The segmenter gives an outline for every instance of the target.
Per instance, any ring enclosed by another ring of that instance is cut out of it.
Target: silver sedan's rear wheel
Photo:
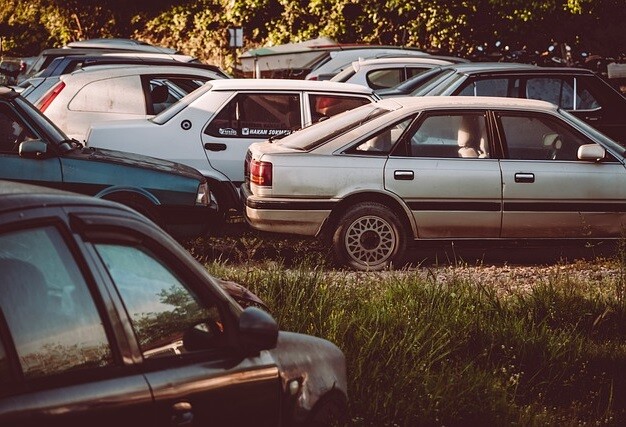
[[[333,245],[338,261],[359,270],[380,270],[399,263],[404,254],[406,243],[406,236],[401,223],[396,214],[387,207],[381,204],[372,202],[365,202],[354,206],[339,220],[338,225],[333,237]]]

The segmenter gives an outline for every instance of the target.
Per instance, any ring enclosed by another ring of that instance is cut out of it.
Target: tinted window
[[[112,356],[101,320],[86,284],[69,250],[57,229],[50,227],[11,232],[0,235],[0,282],[3,286],[0,296],[0,305],[10,330],[25,378],[36,378],[85,368],[105,366],[112,363]]]
[[[536,78],[528,78],[526,85],[526,98],[544,100],[550,102],[568,110],[579,110],[594,109],[599,107],[598,103],[588,90],[583,86],[584,82],[573,77],[540,77]]]
[[[489,149],[486,130],[485,118],[483,114],[464,113],[462,114],[432,115],[425,118],[421,124],[412,135],[406,153],[397,153],[399,154],[414,157],[472,158],[489,158]]]
[[[508,158],[512,159],[529,160],[577,160],[577,152],[580,145],[592,143],[578,134],[564,124],[547,117],[533,116],[529,117],[525,116],[501,115],[500,120],[508,149]]]
[[[396,85],[404,80],[404,68],[390,68],[388,69],[381,69],[368,72],[366,76],[366,80],[369,87],[376,89],[388,88]]]
[[[289,134],[293,130],[302,128],[301,115],[300,96],[296,94],[239,94],[222,109],[206,128],[204,133],[215,137],[258,138],[267,138],[271,136]]]
[[[96,248],[117,287],[126,308],[143,354],[147,358],[172,356],[196,350],[200,350],[219,345],[223,334],[219,314],[216,307],[203,307],[199,300],[171,269],[148,250],[144,248],[113,244],[96,244]]]
[[[500,79],[483,79],[470,82],[457,94],[460,96],[487,96],[510,97],[515,97],[519,92],[519,79],[515,78],[507,79],[509,78],[502,78]]]
[[[330,95],[309,95],[309,102],[311,113],[311,119],[313,123],[351,109],[370,103],[371,101],[368,99],[360,97],[340,96]]]
[[[146,114],[146,101],[139,76],[126,76],[95,81],[84,86],[75,96],[69,104],[68,109],[75,111],[102,112],[116,113],[139,114]]]

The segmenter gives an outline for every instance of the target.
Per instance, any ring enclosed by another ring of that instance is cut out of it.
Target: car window
[[[272,136],[291,134],[291,131],[302,127],[300,98],[299,94],[258,94],[254,93],[248,94],[239,94],[226,104],[206,128],[204,133],[215,137],[260,138],[266,138]]]
[[[381,132],[377,133],[374,137],[370,138],[365,141],[360,143],[346,152],[349,154],[388,154],[412,121],[414,117],[411,117],[386,129]]]
[[[9,362],[5,348],[1,340],[0,342],[0,394],[10,391],[11,387],[11,372]]]
[[[519,78],[499,78],[497,79],[482,79],[469,82],[464,86],[458,94],[460,96],[487,96],[510,97],[516,97],[519,92]]]
[[[19,145],[22,141],[35,139],[37,137],[29,129],[22,120],[19,119],[13,110],[9,105],[0,102],[0,152],[9,152],[18,153]]]
[[[309,94],[309,104],[311,112],[311,121],[314,123],[324,119],[371,102],[369,99],[361,97],[326,95],[319,95]]]
[[[139,76],[123,76],[90,82],[80,89],[68,105],[69,109],[75,111],[136,114],[146,114],[146,107],[144,93]]]
[[[591,142],[578,133],[556,120],[547,117],[537,116],[528,116],[501,114],[499,118],[508,152],[508,158],[523,160],[563,160],[570,161],[577,160],[578,147]]]
[[[95,247],[117,288],[126,309],[143,354],[144,358],[159,358],[178,355],[193,351],[219,347],[223,340],[223,330],[218,310],[215,306],[205,307],[197,297],[170,268],[147,248],[119,244],[99,243]]]
[[[584,84],[581,80],[574,77],[539,77],[535,78],[529,78],[526,83],[526,97],[530,99],[537,99],[547,101],[557,105],[562,108],[569,110],[585,110],[598,108],[599,104],[587,89],[582,85]]]
[[[381,69],[369,71],[366,75],[366,81],[369,87],[373,89],[377,89],[388,88],[396,85],[404,80],[404,71],[403,66],[399,68],[395,68]]]
[[[413,157],[462,158],[489,158],[489,148],[484,113],[453,113],[455,114],[431,115],[427,116],[409,138],[405,152],[399,152],[396,154]]]
[[[51,226],[4,233],[0,235],[0,282],[3,286],[0,295],[0,307],[8,325],[24,376],[31,379],[83,369],[110,365],[113,360],[111,351],[102,322],[85,281],[71,253],[58,230]]]

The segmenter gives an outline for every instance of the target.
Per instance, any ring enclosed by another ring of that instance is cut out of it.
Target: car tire
[[[331,392],[322,398],[315,406],[306,421],[305,426],[308,427],[337,427],[346,425],[347,419],[347,405],[345,397],[344,397],[338,393]]]
[[[406,247],[407,238],[402,223],[396,214],[387,206],[374,202],[364,202],[351,207],[339,220],[332,240],[335,254],[339,263],[346,265],[358,270],[367,271],[373,271],[382,270],[401,263]]]

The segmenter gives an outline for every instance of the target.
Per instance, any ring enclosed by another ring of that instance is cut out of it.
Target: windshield
[[[42,128],[50,139],[51,137],[51,142],[58,144],[69,139],[48,117],[44,115],[35,107],[32,104],[21,97],[17,97],[15,101],[19,106],[22,109],[26,111],[28,116],[36,127]]]
[[[285,137],[278,142],[282,146],[307,151],[317,147],[328,141],[365,123],[373,119],[390,112],[391,109],[379,107],[376,103],[372,103],[342,113],[317,123]]]
[[[212,85],[208,82],[182,98],[164,110],[154,117],[149,120],[157,124],[161,125],[166,123],[189,105],[204,94],[212,89]]]

